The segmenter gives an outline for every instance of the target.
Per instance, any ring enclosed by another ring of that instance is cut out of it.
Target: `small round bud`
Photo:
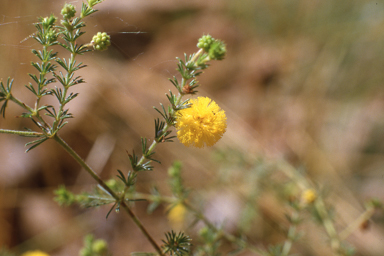
[[[185,218],[187,211],[186,207],[181,203],[179,203],[172,208],[171,208],[168,214],[168,218],[171,223],[176,226],[181,227],[185,219]]]
[[[115,179],[111,179],[107,181],[106,180],[106,184],[108,187],[112,187],[116,185],[116,180]]]
[[[118,190],[117,185],[118,185],[116,180],[115,179],[111,179],[107,181],[106,180],[106,185],[113,190]]]
[[[179,172],[178,171],[177,169],[173,168],[169,168],[168,173],[169,176],[172,177],[177,177]]]
[[[108,249],[108,245],[107,245],[106,241],[105,241],[101,239],[97,239],[96,242],[95,240],[92,246],[92,251],[98,254],[104,254],[106,253]]]
[[[94,36],[93,37],[91,43],[94,47],[94,49],[101,51],[106,50],[111,43],[110,40],[110,36],[105,32],[99,32]]]
[[[307,189],[303,192],[302,196],[302,200],[305,204],[309,204],[313,203],[316,200],[317,196],[317,192],[312,189]]]
[[[63,18],[68,20],[74,17],[76,12],[74,5],[70,4],[65,4],[61,11],[61,13],[63,16]]]
[[[208,227],[204,227],[199,230],[199,235],[205,239],[207,239],[209,235],[210,231],[209,233],[209,229]]]
[[[180,161],[175,161],[172,166],[168,169],[168,175],[173,178],[179,177],[180,176],[181,168],[182,165]]]
[[[226,47],[224,43],[222,41],[214,39],[211,35],[203,35],[198,41],[197,47],[198,47],[204,50],[208,55],[211,60],[220,60],[224,59],[226,52]]]

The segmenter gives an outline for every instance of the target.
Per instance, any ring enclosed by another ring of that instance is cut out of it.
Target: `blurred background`
[[[73,88],[81,94],[68,106],[75,117],[61,132],[61,136],[105,179],[115,176],[117,169],[129,171],[129,161],[125,151],[140,151],[140,137],[153,138],[154,120],[159,115],[152,108],[168,101],[164,94],[173,87],[167,78],[177,75],[175,58],[196,52],[197,39],[206,33],[226,42],[228,53],[225,60],[215,63],[199,77],[199,95],[209,96],[225,110],[228,118],[228,129],[223,138],[212,148],[197,149],[187,148],[177,141],[159,146],[156,150],[161,165],[155,163],[155,171],[140,175],[137,190],[146,194],[154,184],[165,194],[169,194],[167,169],[175,159],[183,162],[183,175],[186,185],[193,189],[192,196],[199,199],[209,218],[218,223],[225,220],[229,232],[235,234],[241,230],[237,223],[242,220],[242,210],[247,206],[254,210],[254,217],[245,231],[249,241],[260,246],[281,242],[284,237],[277,226],[283,217],[282,205],[272,197],[273,191],[258,191],[258,202],[252,205],[245,195],[261,187],[251,183],[264,162],[272,162],[284,159],[297,168],[302,168],[315,183],[328,191],[328,200],[335,208],[335,216],[341,220],[339,229],[356,219],[364,209],[364,202],[371,198],[384,199],[384,71],[384,2],[363,0],[318,1],[296,0],[219,0],[163,1],[107,0],[96,7],[101,10],[85,20],[87,33],[81,39],[87,44],[98,31],[104,31],[111,35],[112,46],[108,51],[91,53],[78,58],[89,66],[79,72],[87,82]],[[93,182],[71,157],[54,142],[49,141],[25,154],[27,138],[0,134],[0,245],[19,251],[38,248],[54,255],[77,255],[85,234],[90,233],[107,240],[115,256],[128,255],[131,251],[154,251],[126,214],[113,214],[106,220],[108,206],[88,210],[77,207],[60,208],[53,200],[53,190],[63,183],[73,192],[89,191]],[[35,32],[34,24],[39,16],[58,15],[65,1],[0,0],[0,76],[5,82],[8,76],[15,78],[13,93],[30,105],[35,101],[24,85],[31,81],[27,73],[35,73],[29,62],[37,60],[30,50],[40,46],[29,36]],[[382,213],[377,212],[368,230],[359,230],[347,240],[357,251],[356,255],[383,255],[384,219]],[[330,255],[324,230],[313,231],[314,224],[307,220],[302,230],[312,231],[292,249],[301,255]],[[158,242],[171,227],[163,206],[150,215],[146,214],[147,202],[137,202],[133,209]],[[16,117],[23,112],[17,105],[9,104],[5,119],[0,118],[0,129],[34,128],[31,122]],[[71,1],[79,10],[82,2]]]

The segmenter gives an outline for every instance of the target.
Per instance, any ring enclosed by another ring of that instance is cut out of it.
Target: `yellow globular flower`
[[[34,250],[36,251],[28,251],[22,254],[21,256],[48,256],[50,255],[46,253],[38,250]]]
[[[177,203],[173,208],[172,207],[168,213],[168,218],[170,222],[176,226],[180,226],[183,224],[187,211],[186,207],[181,203]]]
[[[309,204],[313,203],[316,200],[317,196],[317,192],[312,189],[307,189],[303,192],[302,196],[302,200],[305,204]]]
[[[185,145],[201,148],[205,146],[212,146],[222,137],[226,130],[227,125],[225,112],[211,99],[207,97],[197,97],[199,98],[190,100],[191,106],[188,108],[178,111],[176,120],[177,136],[180,141]]]

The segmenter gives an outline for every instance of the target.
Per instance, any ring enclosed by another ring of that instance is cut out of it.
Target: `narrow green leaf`
[[[106,220],[110,214],[117,204],[117,201],[111,208],[107,214],[106,217]]]
[[[35,148],[47,140],[49,139],[46,137],[44,138],[30,142],[25,144],[25,146],[28,146],[33,144],[33,146],[32,146],[26,150],[26,153]]]

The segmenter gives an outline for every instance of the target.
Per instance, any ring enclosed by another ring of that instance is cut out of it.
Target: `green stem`
[[[60,118],[62,115],[64,108],[66,104],[62,102],[64,102],[65,101],[68,90],[68,85],[64,85],[63,83],[63,92],[61,100],[60,98],[60,103],[59,110],[56,115],[55,120],[53,124],[53,131],[57,131],[58,127],[58,126],[60,123]],[[72,66],[75,59],[75,54],[71,52],[71,56],[69,60],[70,64],[67,66]],[[70,77],[71,74],[75,72],[70,72],[72,73],[67,73],[67,78]],[[69,82],[70,82],[68,78],[67,80]],[[72,41],[71,44],[74,44]]]
[[[40,84],[39,82],[38,86],[38,90],[37,94],[38,94],[35,104],[35,108],[33,111],[33,116],[37,116],[35,117],[43,124],[41,128],[42,128],[43,131],[46,131],[45,127],[48,130],[50,130],[50,125],[46,123],[44,119],[40,116],[39,110],[41,97],[42,97],[41,92],[44,86],[43,85],[45,84]],[[45,73],[40,73],[41,79],[39,80],[44,81],[47,74]],[[43,47],[43,51],[48,53],[48,49],[47,45],[44,45]],[[44,66],[50,61],[45,60],[42,61],[42,66]]]
[[[4,129],[0,129],[0,133],[10,134],[21,135],[19,136],[30,137],[40,137],[44,135],[43,133],[30,131],[24,131],[12,130]]]
[[[174,197],[162,196],[141,193],[135,192],[134,194],[130,195],[128,194],[125,198],[133,200],[134,199],[144,199],[151,202],[158,201],[156,202],[171,203],[169,204],[174,203],[178,201],[178,199]]]
[[[58,127],[60,123],[61,118],[64,108],[66,104],[62,102],[64,102],[69,88],[68,84],[62,84],[63,88],[63,92],[62,97],[60,100],[59,112],[58,110],[52,129],[55,134],[58,131]],[[70,41],[69,42],[69,47],[71,54],[68,62],[68,68],[73,66],[77,54],[76,53],[74,49],[76,48],[76,44],[74,40]],[[70,83],[70,79],[71,75],[76,71],[71,70],[65,70],[67,71],[66,78],[67,83]],[[71,24],[71,27],[67,29],[69,30],[71,34],[70,38],[74,38],[74,34],[76,30],[75,30],[73,26]],[[70,24],[72,23],[68,20],[66,21]]]
[[[37,100],[35,105],[35,109],[32,108],[22,102],[11,94],[9,98],[9,100],[10,100],[21,107],[26,110],[33,115],[32,116],[32,117],[36,117],[39,120],[40,124],[39,126],[43,131],[45,134],[46,130],[45,128],[49,128],[49,126],[45,121],[40,115],[37,110],[38,109],[38,105],[39,99]]]
[[[204,50],[202,48],[200,49],[199,50],[194,56],[191,60],[193,62],[195,62],[198,57],[202,54]]]
[[[375,211],[375,208],[371,206],[370,206],[354,221],[345,229],[339,234],[340,239],[344,240],[363,224],[363,223],[367,221],[371,218]]]
[[[321,198],[317,198],[315,202],[315,207],[321,219],[322,219],[323,225],[327,233],[331,240],[331,247],[337,255],[340,249],[340,240],[336,230],[331,219],[325,206],[324,202]]]
[[[152,237],[145,228],[141,222],[132,211],[120,197],[112,190],[108,187],[105,183],[92,169],[70,146],[56,134],[52,138],[69,153],[80,165],[82,167],[95,179],[98,184],[102,187],[118,202],[120,202],[120,206],[126,211],[131,218],[151,244],[160,256],[164,256],[161,249],[157,244]]]
[[[30,113],[34,113],[34,110],[30,107],[16,98],[11,94],[9,99],[13,102],[15,103],[24,109],[30,112]]]
[[[292,213],[291,219],[292,221],[288,231],[287,238],[283,246],[281,256],[288,256],[295,238],[297,229],[297,220],[299,217],[299,213],[296,211]]]

